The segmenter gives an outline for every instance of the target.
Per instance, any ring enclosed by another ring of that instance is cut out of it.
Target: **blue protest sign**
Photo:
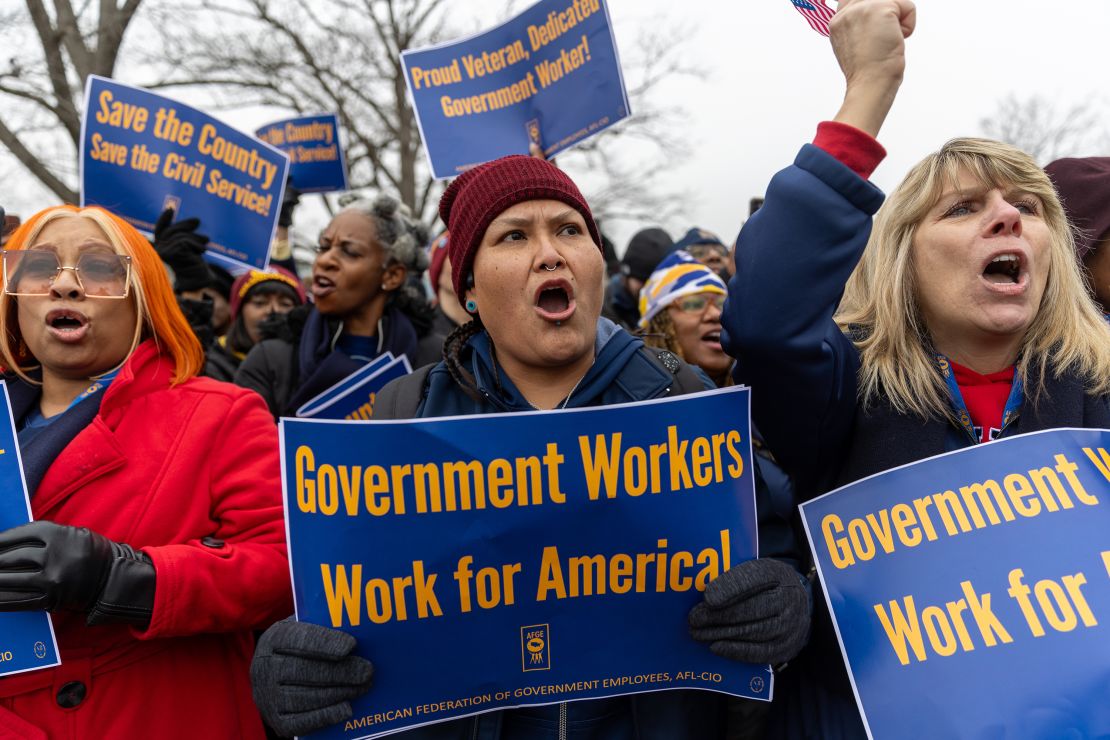
[[[320,192],[343,191],[348,189],[347,171],[342,146],[340,141],[338,117],[334,113],[288,119],[271,123],[257,130],[256,137],[287,153],[290,164],[289,173],[293,186],[302,192]]]
[[[373,690],[353,702],[354,718],[314,736],[350,740],[501,708],[678,688],[698,688],[768,700],[772,693],[770,667],[739,664],[717,656],[690,637],[686,614],[701,599],[705,584],[727,568],[756,555],[757,541],[747,388],[603,408],[405,421],[336,422],[282,419],[282,458],[289,543],[297,618],[341,629],[358,637],[357,651],[376,665]]]
[[[183,103],[102,77],[90,76],[87,84],[81,143],[81,204],[107,208],[149,235],[164,208],[175,207],[178,219],[194,217],[201,219],[200,231],[210,237],[205,259],[239,272],[245,267],[265,270],[282,200],[288,164],[286,154]]]
[[[476,165],[509,154],[528,154],[530,141],[538,144],[548,159],[629,116],[629,107],[606,0],[543,0],[498,27],[462,40],[402,53],[408,87],[434,177],[451,178]]]
[[[1025,738],[1110,736],[1110,506],[1110,431],[1068,429],[1022,435],[935,457],[859,481],[801,505],[803,519],[870,738],[930,737]]]
[[[412,372],[411,365],[405,355],[395,359],[391,353],[387,352],[362,368],[301,406],[296,413],[298,418],[339,419],[362,421],[372,418],[374,402],[377,394],[388,382]]]
[[[0,612],[0,676],[55,666],[61,663],[51,620],[46,611],[30,612]],[[0,485],[0,532],[31,521],[31,508],[22,469],[21,458],[6,385],[0,380]]]

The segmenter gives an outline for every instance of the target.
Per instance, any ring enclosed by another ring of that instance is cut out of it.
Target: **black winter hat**
[[[621,261],[621,271],[625,276],[643,281],[649,278],[657,265],[673,250],[674,241],[663,229],[654,227],[641,230],[632,237]]]
[[[223,296],[226,300],[230,300],[230,293],[235,277],[227,270],[221,266],[213,264],[208,264],[208,268],[211,276],[210,286]]]

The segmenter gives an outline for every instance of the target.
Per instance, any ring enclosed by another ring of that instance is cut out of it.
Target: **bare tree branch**
[[[125,33],[142,0],[128,0],[118,8],[113,0],[86,1],[75,8],[71,0],[53,0],[53,13],[42,0],[25,0],[25,11],[0,12],[0,33],[19,42],[20,46],[0,72],[0,141],[30,173],[58,197],[71,202],[78,198],[74,179],[81,127],[80,110],[85,82],[89,74],[112,75]]]
[[[68,186],[60,179],[54,175],[41,159],[29,150],[22,141],[4,122],[0,119],[0,143],[4,146],[41,182],[63,201],[69,203],[74,203],[78,200],[76,191]]]
[[[1012,94],[1000,100],[994,114],[981,120],[980,124],[986,136],[1008,143],[1025,151],[1042,165],[1065,156],[1083,155],[1086,147],[1096,145],[1100,136],[1105,140],[1109,130],[1100,123],[1103,119],[1092,100],[1086,100],[1066,108],[1055,105],[1046,98],[1036,95],[1022,99]]]

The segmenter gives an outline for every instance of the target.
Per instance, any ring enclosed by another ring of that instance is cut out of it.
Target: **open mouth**
[[[312,282],[312,291],[314,296],[318,298],[334,291],[336,286],[334,281],[322,276],[314,275]]]
[[[1006,253],[997,256],[990,260],[982,272],[982,276],[987,282],[997,285],[1015,285],[1021,283],[1022,269],[1022,260],[1020,254],[1014,253]]]
[[[88,318],[79,311],[68,309],[55,309],[47,313],[46,322],[54,336],[66,341],[77,341],[85,335],[88,325]]]
[[[712,349],[722,350],[721,341],[721,330],[714,330],[706,333],[701,336],[701,340],[709,345]]]
[[[535,295],[535,307],[538,314],[545,320],[556,322],[566,321],[574,312],[576,307],[572,286],[565,280],[547,281],[540,286]]]

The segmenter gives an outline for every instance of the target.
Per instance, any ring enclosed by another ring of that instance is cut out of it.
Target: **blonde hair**
[[[1094,303],[1075,254],[1072,230],[1049,178],[1030,156],[1012,146],[986,139],[962,138],[951,140],[913,168],[879,211],[861,261],[850,277],[835,319],[860,352],[859,399],[866,406],[884,397],[898,412],[930,417],[951,415],[948,389],[939,372],[927,330],[919,308],[911,248],[918,225],[938,201],[945,187],[955,182],[961,172],[970,173],[986,186],[1017,186],[1040,199],[1050,236],[1047,284],[1035,317],[1024,336],[1016,370],[1032,399],[1037,402],[1049,371],[1057,376],[1070,369],[1084,379],[1089,393],[1110,392],[1110,330]]]
[[[43,210],[31,217],[13,233],[6,247],[9,251],[24,249],[31,245],[45,226],[55,220],[67,218],[85,218],[101,228],[116,251],[131,258],[130,298],[136,306],[137,319],[128,358],[145,335],[155,338],[161,353],[169,357],[175,366],[172,384],[176,385],[198,374],[203,369],[204,353],[197,338],[179,308],[162,262],[148,241],[124,220],[98,207],[79,208],[67,205]],[[0,296],[0,353],[5,366],[27,382],[38,383],[26,373],[37,365],[20,334],[17,316],[18,302],[5,291]]]

